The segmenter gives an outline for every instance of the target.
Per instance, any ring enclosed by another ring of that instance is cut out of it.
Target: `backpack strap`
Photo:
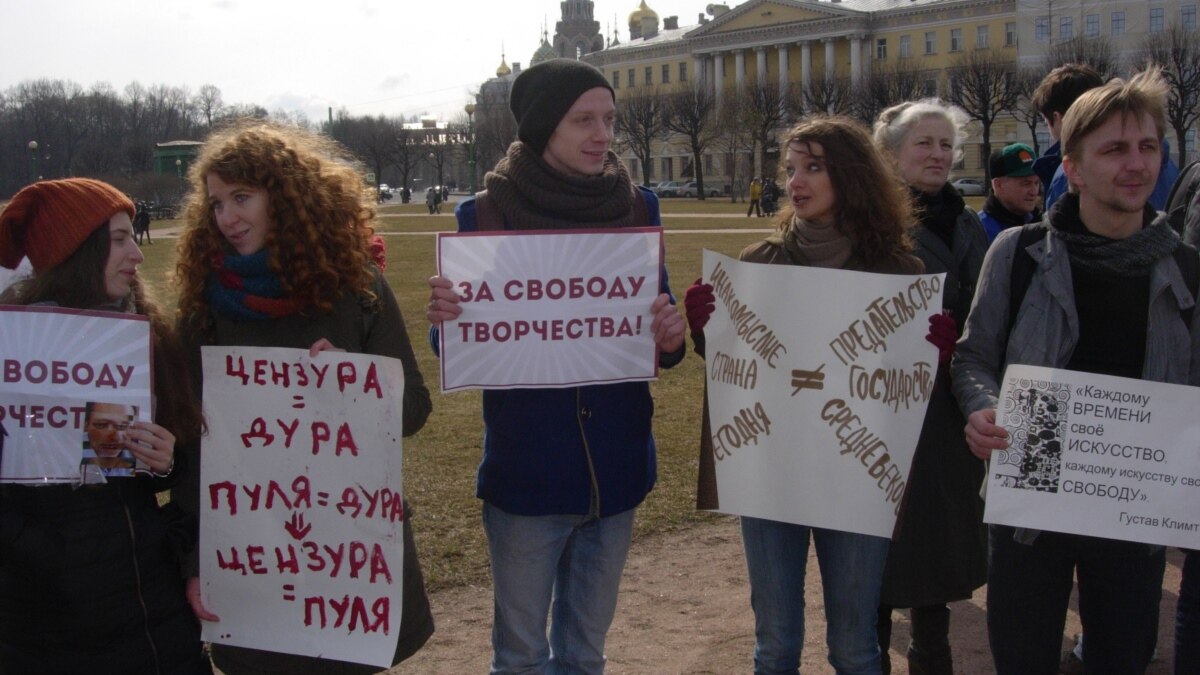
[[[1008,326],[1005,335],[1011,332],[1015,319],[1030,285],[1036,266],[1034,259],[1029,255],[1027,248],[1044,237],[1048,231],[1048,227],[1040,221],[1023,225],[1019,235],[1016,250],[1014,254],[1010,276],[1010,288]]]
[[[475,194],[476,226],[478,231],[497,231],[505,229],[505,223],[503,215],[485,189]]]
[[[1200,256],[1195,249],[1188,245],[1182,243],[1173,250],[1173,257],[1192,295],[1194,301],[1192,306],[1179,310],[1186,327],[1190,330],[1196,302],[1200,300],[1197,293],[1200,288]]]
[[[1176,232],[1182,236],[1184,232],[1187,212],[1200,183],[1200,159],[1188,164],[1180,173],[1170,191],[1167,201],[1166,209],[1169,224]]]
[[[633,223],[635,227],[643,227],[650,226],[648,207],[641,188],[634,187],[634,202],[633,207],[634,215],[634,219]]]

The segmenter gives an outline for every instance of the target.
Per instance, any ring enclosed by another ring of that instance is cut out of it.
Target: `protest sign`
[[[151,419],[150,325],[144,316],[49,307],[7,306],[0,308],[0,481],[25,484],[81,482],[87,467],[110,461],[96,454],[108,454],[99,441],[91,441],[86,430],[89,406],[119,410],[122,415],[146,421]],[[124,467],[133,466],[132,453],[118,448],[125,440],[113,435],[110,442]],[[105,476],[132,475],[128,468],[118,472],[103,471]]]
[[[443,233],[438,236],[438,274],[453,281],[464,311],[458,320],[444,322],[439,336],[443,392],[472,388],[560,387],[654,379],[657,374],[656,346],[652,335],[650,306],[659,293],[662,243],[660,228],[624,228],[616,230],[588,230],[517,232]]]
[[[204,407],[209,431],[202,444],[200,568],[204,603],[222,620],[203,624],[204,640],[388,667],[397,643],[402,608],[403,566],[401,458],[403,370],[399,360],[378,356],[327,351],[310,358],[307,350],[240,347],[203,347]]]
[[[720,510],[729,513],[884,537],[891,536],[938,366],[936,348],[926,340],[929,316],[941,311],[943,275],[900,276],[794,266],[747,263],[704,250],[704,279],[714,287],[717,307],[705,329],[707,392]]]
[[[1200,388],[1014,364],[1004,372],[996,421],[1009,432],[1010,448],[992,453],[984,521],[1005,525],[1188,548],[1200,548],[1200,416]]]

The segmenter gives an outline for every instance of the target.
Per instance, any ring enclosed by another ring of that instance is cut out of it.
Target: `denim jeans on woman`
[[[632,536],[635,509],[600,519],[577,515],[518,516],[484,502],[483,523],[488,540],[494,596],[493,650],[492,675],[527,674],[534,675],[601,674],[605,664],[604,648],[606,635],[615,613],[619,584]],[[546,621],[548,610],[551,618],[550,633],[547,642]]]
[[[797,675],[804,641],[805,608],[804,591],[810,534],[815,543],[824,594],[827,629],[828,660],[839,675],[879,675],[881,671],[880,651],[876,633],[877,610],[889,543],[889,539],[748,517],[741,517],[742,533],[751,589],[751,602],[755,617],[754,674],[759,675]]]

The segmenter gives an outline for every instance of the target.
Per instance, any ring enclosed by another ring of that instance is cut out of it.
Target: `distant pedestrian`
[[[150,216],[148,206],[145,202],[138,201],[137,206],[136,213],[133,221],[134,231],[137,243],[141,246],[144,236],[146,244],[152,244],[150,237]]]
[[[1035,220],[1039,212],[1040,198],[1040,181],[1034,170],[1036,156],[1031,147],[1020,143],[1014,143],[994,152],[989,159],[992,191],[985,203],[980,215],[989,243],[1003,230],[1010,227],[1020,227]]]
[[[754,177],[749,187],[750,201],[746,217],[750,217],[753,212],[757,211],[757,216],[762,217],[763,215],[760,202],[762,194],[762,184],[759,178]]]
[[[429,215],[434,215],[436,206],[434,189],[432,186],[426,189],[426,203]]]

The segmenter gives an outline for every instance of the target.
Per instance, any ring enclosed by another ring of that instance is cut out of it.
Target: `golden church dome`
[[[657,21],[659,17],[657,13],[646,5],[646,0],[642,0],[638,9],[630,13],[628,20],[630,26],[640,26],[643,18],[653,18]]]
[[[512,72],[511,68],[507,64],[503,55],[502,56],[502,60],[500,65],[496,70],[496,77],[503,77],[511,74]]]

